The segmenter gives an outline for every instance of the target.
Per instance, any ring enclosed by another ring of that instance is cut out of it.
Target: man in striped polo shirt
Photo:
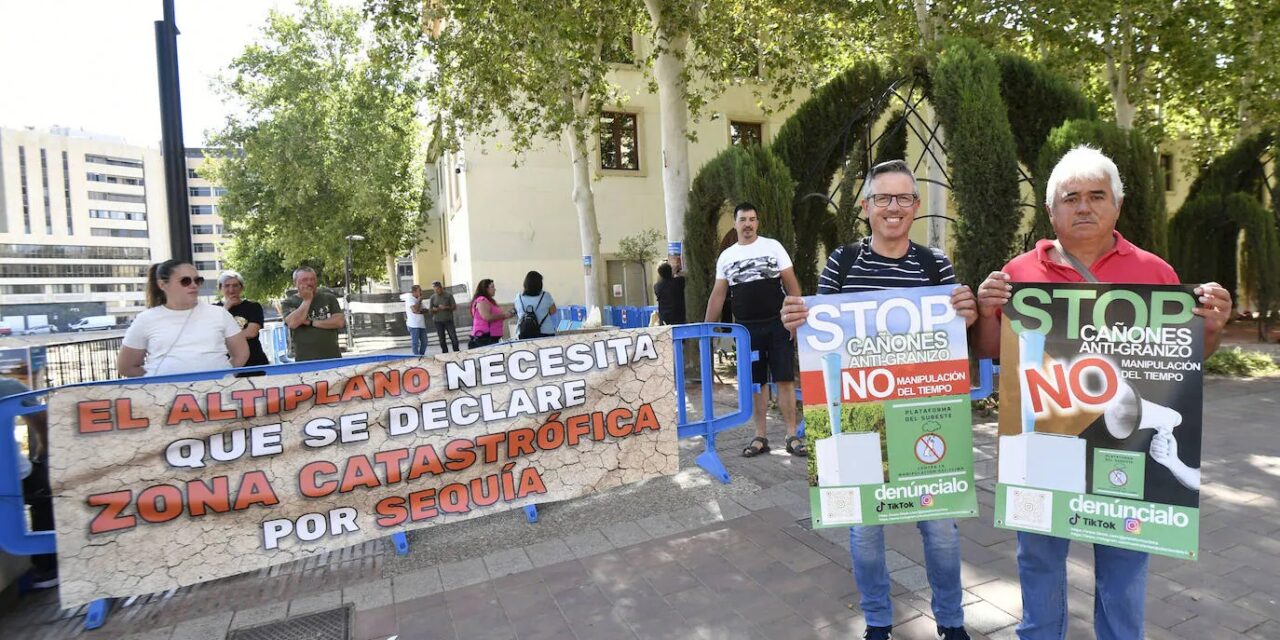
[[[848,293],[957,283],[951,262],[941,251],[910,242],[909,232],[921,202],[914,175],[904,160],[894,160],[871,167],[864,185],[862,204],[870,223],[873,235],[856,243],[836,249],[830,256],[818,282],[817,294]],[[969,640],[964,627],[960,573],[960,536],[954,519],[916,522],[923,539],[927,575],[932,591],[932,607],[939,637],[948,640]],[[851,526],[850,541],[853,570],[867,624],[864,638],[875,640],[891,639],[893,616],[883,526]],[[966,285],[957,285],[952,293],[951,304],[969,327],[977,320],[977,305],[972,291]],[[784,326],[792,332],[807,320],[807,309],[801,297],[787,297],[780,312]]]

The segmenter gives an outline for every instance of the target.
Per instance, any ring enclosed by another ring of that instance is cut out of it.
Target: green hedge
[[[1010,256],[1020,221],[1017,152],[1000,89],[1000,71],[994,57],[976,42],[966,39],[947,40],[931,71],[933,103],[946,133],[946,141],[956,213],[954,261],[958,280],[975,286],[989,273],[1002,267]]]
[[[1233,299],[1237,299],[1237,272],[1243,277],[1245,286],[1256,296],[1260,311],[1276,311],[1280,306],[1280,239],[1274,213],[1251,196],[1237,193],[1199,195],[1184,204],[1170,222],[1171,236],[1181,239],[1172,246],[1171,263],[1183,281],[1197,283],[1215,281],[1232,291]],[[1243,265],[1237,261],[1237,249],[1241,231],[1244,235]]]
[[[1052,130],[1068,120],[1097,120],[1097,108],[1065,78],[1050,71],[1043,65],[1013,54],[996,53],[1001,75],[1001,93],[1014,139],[1019,161],[1042,183],[1048,176],[1035,176],[1041,148]]]
[[[1052,231],[1044,208],[1046,183],[1053,168],[1066,152],[1080,145],[1087,145],[1098,149],[1113,160],[1117,166],[1125,191],[1121,212],[1115,228],[1137,246],[1162,256],[1167,255],[1166,236],[1167,232],[1164,181],[1155,147],[1147,142],[1142,134],[1135,130],[1123,130],[1111,123],[1094,120],[1071,120],[1054,129],[1042,148],[1035,173],[1044,179],[1036,184],[1036,200],[1040,207],[1034,228],[1037,237],[1052,237]]]
[[[885,107],[885,103],[873,103],[871,109],[860,118],[855,118],[870,100],[880,95],[890,84],[883,70],[874,63],[864,62],[852,66],[815,91],[780,128],[770,147],[786,165],[796,180],[793,210],[795,219],[796,249],[792,255],[798,280],[804,293],[813,293],[816,289],[819,266],[817,262],[817,246],[820,240],[831,250],[831,243],[845,243],[853,225],[851,220],[833,219],[829,204],[821,198],[803,199],[808,194],[830,192],[836,173],[843,168],[850,174],[860,176],[864,171],[866,122],[878,120]]]
[[[746,149],[731,145],[700,169],[691,186],[690,203],[685,220],[686,302],[689,319],[698,321],[705,316],[706,303],[715,281],[714,271],[721,238],[716,232],[720,215],[732,215],[733,206],[742,201],[749,201],[760,208],[760,235],[778,240],[794,259],[796,238],[792,214],[794,182],[786,165],[768,148],[754,146]]]

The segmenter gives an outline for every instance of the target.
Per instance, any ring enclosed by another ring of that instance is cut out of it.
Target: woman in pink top
[[[471,303],[472,322],[471,337],[468,347],[473,348],[495,344],[500,341],[503,334],[503,322],[515,312],[510,313],[504,312],[495,300],[496,286],[492,279],[484,279],[479,282],[476,290],[476,294]]]

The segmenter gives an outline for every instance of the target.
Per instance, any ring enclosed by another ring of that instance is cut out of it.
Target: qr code
[[[858,487],[844,487],[840,488],[829,488],[820,490],[823,523],[828,525],[841,524],[858,524],[862,522],[860,493]]]
[[[1006,524],[1013,527],[1049,532],[1052,528],[1053,496],[1051,492],[1024,488],[1008,488],[1006,495]]]

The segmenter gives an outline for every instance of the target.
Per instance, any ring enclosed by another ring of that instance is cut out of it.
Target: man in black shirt
[[[756,436],[741,453],[746,458],[769,452],[765,418],[767,406],[764,386],[772,379],[778,390],[778,402],[786,427],[785,449],[793,455],[806,456],[808,452],[803,439],[795,437],[797,414],[794,381],[794,345],[778,314],[785,295],[800,296],[800,290],[789,255],[778,241],[758,235],[759,215],[755,206],[747,201],[736,206],[734,224],[739,242],[723,250],[717,261],[716,281],[707,305],[705,322],[717,322],[720,318],[725,299],[728,294],[734,319],[751,333],[751,349],[760,355],[752,365],[753,382],[762,387],[753,397]]]
[[[664,263],[657,268],[660,279],[654,286],[654,291],[657,302],[659,317],[663,325],[677,325],[686,323],[685,288],[686,281],[683,271],[674,272],[670,263]]]

